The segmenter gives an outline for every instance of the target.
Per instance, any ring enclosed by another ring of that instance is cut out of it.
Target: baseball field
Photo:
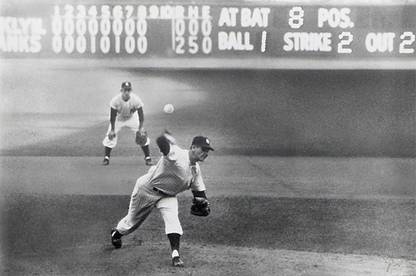
[[[68,62],[61,60],[4,59],[0,74],[1,103],[0,161],[1,169],[1,215],[0,264],[3,275],[416,275],[416,145],[415,116],[416,106],[415,71],[220,70],[151,70],[109,66],[97,61]],[[102,166],[103,151],[102,140],[107,130],[110,99],[118,93],[121,81],[132,81],[133,89],[144,100],[145,126],[152,140],[151,155],[156,161],[160,155],[153,140],[165,129],[170,130],[181,146],[188,147],[193,136],[202,134],[210,137],[215,150],[201,166],[213,212],[206,218],[191,216],[189,212],[192,198],[190,191],[179,195],[180,217],[184,232],[181,247],[185,268],[171,268],[169,243],[164,233],[163,221],[156,210],[139,229],[123,239],[123,247],[115,251],[110,242],[110,230],[126,212],[135,180],[147,170],[141,153],[134,144],[134,135],[126,130],[121,132],[109,166]],[[161,110],[166,102],[175,105],[175,113],[165,114]]]

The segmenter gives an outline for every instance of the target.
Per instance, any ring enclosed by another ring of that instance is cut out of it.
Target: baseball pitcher
[[[103,141],[103,144],[105,148],[105,154],[103,162],[103,165],[109,165],[111,151],[117,144],[118,132],[124,127],[130,128],[135,134],[135,143],[140,146],[145,156],[145,161],[146,165],[152,165],[152,161],[150,155],[149,145],[150,141],[146,131],[143,126],[144,122],[143,103],[139,96],[131,92],[132,90],[132,86],[130,82],[126,81],[121,84],[120,94],[113,98],[110,103],[110,123],[107,132]],[[138,116],[133,116],[137,112]]]
[[[155,166],[151,167],[146,174],[138,178],[132,193],[127,215],[119,221],[117,225],[111,232],[111,241],[115,248],[120,248],[122,245],[122,236],[130,233],[139,227],[155,207],[161,212],[165,227],[165,232],[170,242],[172,253],[172,266],[179,267],[185,265],[180,258],[179,252],[180,238],[183,232],[178,215],[178,201],[176,195],[186,190],[191,189],[194,197],[191,208],[191,213],[200,216],[207,216],[210,212],[210,208],[205,191],[205,185],[202,178],[199,163],[206,159],[210,150],[214,150],[211,146],[208,138],[201,136],[194,137],[189,150],[180,148],[176,143],[174,138],[167,131],[157,138],[157,144],[163,155]]]

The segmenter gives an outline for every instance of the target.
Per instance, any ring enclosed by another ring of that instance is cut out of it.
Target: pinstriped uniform
[[[124,235],[130,233],[140,226],[155,207],[159,209],[165,224],[165,234],[174,233],[183,234],[182,228],[178,216],[178,202],[176,196],[177,194],[189,189],[196,191],[205,191],[205,185],[202,178],[200,167],[198,163],[192,166],[190,164],[189,155],[189,151],[181,148],[174,144],[170,146],[170,151],[166,156],[162,156],[155,166],[152,166],[146,174],[138,178],[131,196],[128,214],[118,223],[117,230]]]
[[[118,95],[112,98],[110,105],[111,108],[117,110],[117,114],[115,123],[114,130],[116,134],[123,128],[126,127],[130,129],[135,133],[138,131],[139,125],[139,120],[137,115],[133,116],[138,109],[144,105],[141,99],[137,94],[131,93],[128,101],[124,101],[121,94]],[[117,135],[111,140],[107,137],[111,130],[111,123],[108,128],[107,132],[102,142],[105,147],[113,148],[117,145],[117,141],[118,135]],[[150,144],[150,139],[148,138],[146,145]]]
[[[131,118],[135,111],[144,105],[140,97],[134,93],[130,93],[130,97],[128,101],[124,101],[121,94],[118,95],[112,98],[110,102],[110,107],[116,110],[117,110],[117,120],[120,121],[125,121]]]

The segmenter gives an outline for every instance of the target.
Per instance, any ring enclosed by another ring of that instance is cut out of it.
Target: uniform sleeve
[[[144,104],[140,97],[135,94],[134,95],[134,107],[135,109],[139,109],[139,108],[144,106]]]
[[[185,154],[183,149],[182,149],[178,146],[175,144],[170,144],[170,150],[167,156],[167,159],[171,161],[175,161],[181,158],[180,156],[184,154]]]
[[[110,102],[110,107],[116,110],[119,110],[119,106],[120,108],[118,97],[114,97]]]
[[[165,135],[160,135],[156,140],[158,146],[163,155],[166,156],[169,154],[171,148],[170,145],[169,141]]]
[[[168,133],[164,133],[156,139],[157,144],[160,150],[163,154],[165,156],[167,156],[171,151],[173,145],[176,145],[176,141],[173,136],[172,136]],[[180,151],[180,148],[176,146],[177,147],[172,150],[174,151],[178,151],[178,148]]]
[[[198,163],[196,167],[197,169],[197,173],[195,179],[195,180],[191,185],[191,190],[194,191],[205,191],[206,189],[202,176],[201,171],[199,164]]]

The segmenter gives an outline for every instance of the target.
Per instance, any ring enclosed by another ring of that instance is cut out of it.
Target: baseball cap
[[[121,88],[127,90],[131,90],[132,88],[131,82],[127,81],[124,81],[123,83],[122,81]]]
[[[214,151],[210,144],[210,140],[207,137],[203,136],[196,136],[193,138],[192,145],[193,145],[210,150]]]

